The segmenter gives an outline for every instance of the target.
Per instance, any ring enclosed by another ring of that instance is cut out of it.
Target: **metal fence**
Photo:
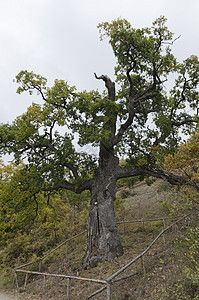
[[[89,299],[106,290],[106,299],[109,300],[111,299],[111,285],[122,280],[129,278],[135,275],[136,273],[129,274],[125,276],[117,278],[120,274],[126,270],[137,261],[143,257],[151,248],[164,233],[177,224],[188,217],[191,213],[182,216],[170,217],[165,218],[149,219],[142,220],[122,221],[117,224],[123,224],[123,226],[128,223],[136,223],[143,222],[141,223],[156,221],[163,221],[164,228],[144,251],[116,272],[106,279],[102,280],[101,279],[85,278],[84,277],[59,274],[41,273],[41,265],[44,258],[45,258],[61,247],[65,245],[67,253],[68,243],[69,242],[81,235],[82,235],[87,231],[84,231],[68,239],[45,255],[41,258],[33,262],[28,263],[20,266],[14,269],[15,279],[17,290],[19,290],[17,275],[18,272],[24,273],[26,274],[23,288],[25,291],[29,274],[38,275],[43,277],[43,297],[46,293],[46,277],[56,277],[66,279],[67,283],[66,300],[70,300],[71,295],[71,291],[70,286],[72,280],[86,281],[96,283],[104,285],[86,298]],[[30,271],[22,269],[23,268],[31,265],[31,264],[39,262],[39,272],[34,271]],[[178,220],[166,227],[164,222],[169,219],[175,219],[179,218]]]

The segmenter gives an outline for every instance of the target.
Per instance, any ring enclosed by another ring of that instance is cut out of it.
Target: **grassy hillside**
[[[198,241],[199,237],[198,220],[198,211],[194,208],[194,213],[187,219],[175,226],[162,237],[157,242],[144,257],[144,260],[139,260],[121,275],[135,274],[128,279],[115,283],[111,289],[111,299],[182,299],[199,299],[199,281],[197,272],[199,249]],[[85,251],[86,239],[85,235],[79,237],[69,243],[67,255],[64,246],[45,259],[42,266],[42,272],[71,275],[105,280],[111,275],[142,252],[153,240],[164,227],[173,221],[168,219],[165,225],[162,221],[144,222],[118,225],[124,250],[124,255],[110,262],[99,264],[95,269],[83,270],[81,262]],[[8,242],[7,246],[1,248],[1,273],[0,277],[1,287],[10,289],[12,285],[11,269],[15,266],[27,261],[40,257],[65,239],[67,235],[71,236],[87,228],[85,222],[87,215],[87,210],[70,208],[66,219],[71,221],[59,220],[59,225],[56,231],[48,226],[33,227],[30,232],[16,237],[16,240]],[[122,221],[156,218],[182,214],[188,210],[187,202],[182,200],[182,194],[174,188],[160,180],[156,180],[150,185],[140,182],[135,183],[133,187],[127,185],[123,182],[117,193],[118,197],[115,204],[117,220]],[[31,275],[28,280],[26,292],[23,291],[24,275],[17,276],[21,287],[20,298],[25,299],[38,299],[42,297],[43,281],[40,277]],[[66,299],[66,279],[48,278],[46,282],[46,299]],[[88,296],[102,286],[98,284],[73,280],[71,284],[72,299],[87,299]],[[106,299],[105,291],[92,299]],[[29,270],[38,270],[38,263],[29,268]],[[16,254],[16,248],[20,253]]]

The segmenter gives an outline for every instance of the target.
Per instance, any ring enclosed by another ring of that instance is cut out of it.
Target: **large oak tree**
[[[166,179],[173,184],[181,184],[187,181],[183,176],[174,174],[165,173],[162,168],[164,155],[175,152],[179,143],[182,133],[187,135],[197,130],[198,118],[196,112],[199,98],[197,88],[199,81],[199,64],[197,56],[191,56],[180,64],[171,52],[172,45],[176,40],[166,26],[166,21],[165,17],[160,17],[152,24],[151,28],[137,29],[133,28],[129,22],[123,19],[103,23],[99,25],[101,39],[108,38],[117,62],[115,69],[115,82],[106,75],[94,74],[96,79],[104,85],[106,89],[102,94],[97,91],[86,91],[78,92],[75,87],[62,80],[56,80],[51,88],[47,88],[47,80],[43,77],[27,71],[22,71],[15,77],[19,84],[18,93],[37,91],[43,100],[43,105],[33,103],[26,112],[14,120],[12,124],[5,124],[0,127],[0,147],[2,153],[13,153],[16,161],[24,160],[26,172],[34,173],[34,182],[37,192],[44,191],[57,191],[65,189],[78,193],[90,189],[91,197],[90,212],[88,220],[87,247],[83,262],[85,267],[93,267],[98,263],[122,255],[123,251],[118,232],[114,212],[114,203],[116,192],[116,183],[118,179],[128,177],[142,175],[150,175]],[[85,150],[85,144],[99,148],[99,155],[95,156],[84,151],[77,151],[76,143]],[[120,166],[119,159],[122,155],[125,159],[126,163]],[[169,90],[167,82],[170,78],[174,86]]]

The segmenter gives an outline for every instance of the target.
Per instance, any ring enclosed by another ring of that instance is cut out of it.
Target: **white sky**
[[[1,100],[0,123],[9,122],[25,111],[32,102],[38,99],[27,94],[21,95],[16,94],[17,85],[13,81],[14,77],[22,70],[26,69],[42,75],[49,79],[50,86],[56,78],[67,80],[71,85],[76,85],[79,90],[101,88],[102,82],[95,79],[92,73],[106,74],[114,80],[114,58],[111,48],[106,41],[100,42],[97,26],[100,22],[113,20],[119,17],[126,18],[134,27],[143,27],[150,26],[153,21],[161,15],[167,16],[169,29],[181,38],[174,44],[174,52],[179,59],[184,59],[192,54],[199,55],[199,40],[198,36],[199,26],[199,0],[94,0],[0,0],[0,38],[1,42],[0,53],[0,93]]]

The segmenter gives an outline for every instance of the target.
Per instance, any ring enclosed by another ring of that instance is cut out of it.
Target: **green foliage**
[[[54,208],[48,206],[43,207],[43,210],[39,212],[38,216],[34,223],[27,226],[27,223],[23,222],[24,230],[18,230],[8,237],[9,236],[4,236],[4,241],[0,246],[0,287],[9,288],[13,285],[13,268],[25,263],[36,260],[44,255],[68,238],[73,236],[86,228],[86,222],[88,215],[88,211],[85,207],[80,210],[76,210],[67,203],[64,203],[57,199],[57,200],[52,199],[52,204]],[[37,266],[36,270],[38,270],[38,264],[32,266],[32,271]],[[56,201],[60,203],[60,207],[55,206]],[[0,225],[1,227],[3,223],[1,219]]]
[[[125,208],[124,207],[124,203],[123,199],[120,198],[122,197],[117,196],[115,201],[114,204],[114,209],[117,220],[120,220],[124,215]]]
[[[136,74],[148,73],[153,72],[152,63],[160,63],[160,75],[165,74],[169,70],[175,66],[175,60],[173,56],[170,51],[170,47],[166,47],[165,51],[165,55],[161,55],[163,45],[162,41],[167,42],[172,41],[173,34],[170,32],[165,24],[167,19],[164,17],[160,17],[153,23],[151,28],[136,29],[131,27],[130,23],[124,19],[119,19],[111,23],[105,22],[99,25],[98,28],[100,29],[101,39],[108,37],[114,53],[117,59],[118,63],[116,68],[116,72],[122,75],[124,70],[129,68],[132,61],[136,61],[134,68]]]
[[[66,238],[67,235],[74,235],[77,223],[79,227],[86,224],[86,220],[88,215],[88,210],[89,194],[85,191],[81,197],[71,192],[66,194],[38,192],[38,184],[33,175],[36,173],[31,174],[25,169],[23,164],[17,166],[13,165],[5,166],[2,162],[0,170],[1,177],[0,186],[0,250],[0,260],[2,266],[11,265],[30,260],[32,255],[40,256],[59,242]]]
[[[189,140],[182,144],[178,147],[178,151],[173,155],[169,155],[165,157],[164,164],[165,169],[168,174],[172,173],[174,174],[183,176],[186,180],[184,185],[179,189],[178,187],[177,197],[175,201],[168,199],[164,204],[166,208],[167,205],[169,213],[184,213],[187,211],[192,211],[197,208],[199,203],[198,198],[198,188],[199,174],[198,170],[199,166],[199,133],[195,133]]]
[[[199,149],[199,134],[196,133],[186,142],[180,145],[175,155],[170,155],[165,158],[165,168],[168,173],[172,172],[175,174],[184,176],[189,184],[181,187],[177,192],[177,196],[176,199],[168,198],[163,204],[164,209],[170,214],[184,214],[190,210],[196,217],[198,220],[198,185]],[[180,253],[182,253],[183,268],[182,272],[177,281],[174,285],[167,289],[167,296],[171,299],[199,299],[199,259],[198,261],[199,253],[199,231],[198,222],[192,222],[190,226],[177,240],[176,246],[177,246]],[[193,62],[189,61],[187,62],[191,63]]]
[[[198,300],[199,298],[199,259],[198,261],[199,253],[199,228],[198,224],[194,224],[178,239],[176,244],[179,252],[184,256],[181,258],[183,265],[182,273],[178,276],[178,280],[171,286],[167,287],[166,294],[168,298],[172,300],[176,299],[180,299],[185,300],[183,299]]]
[[[17,89],[17,93],[21,94],[22,92],[26,91],[30,91],[36,89],[39,93],[43,88],[46,89],[46,87],[47,79],[39,75],[36,75],[32,72],[28,72],[26,69],[25,71],[21,71],[16,77],[16,81],[22,85]],[[32,94],[31,92],[30,94]]]
[[[191,180],[194,184],[194,182],[198,182],[199,176],[198,170],[199,166],[199,133],[197,132],[196,134],[192,135],[190,139],[186,142],[181,144],[178,149],[178,151],[174,156],[170,155],[165,158],[165,169],[169,172],[173,172],[186,177],[188,182],[188,180]]]
[[[140,180],[138,176],[136,177],[131,177],[119,179],[117,182],[117,186],[118,188],[128,186],[126,187],[132,188],[135,183]]]
[[[199,287],[199,259],[198,261],[199,253],[199,226],[197,225],[196,227],[190,228],[187,235],[184,238],[186,242],[186,251],[185,255],[189,258],[191,263],[189,272],[187,272],[187,276],[188,278],[194,280],[198,285],[198,289]]]

